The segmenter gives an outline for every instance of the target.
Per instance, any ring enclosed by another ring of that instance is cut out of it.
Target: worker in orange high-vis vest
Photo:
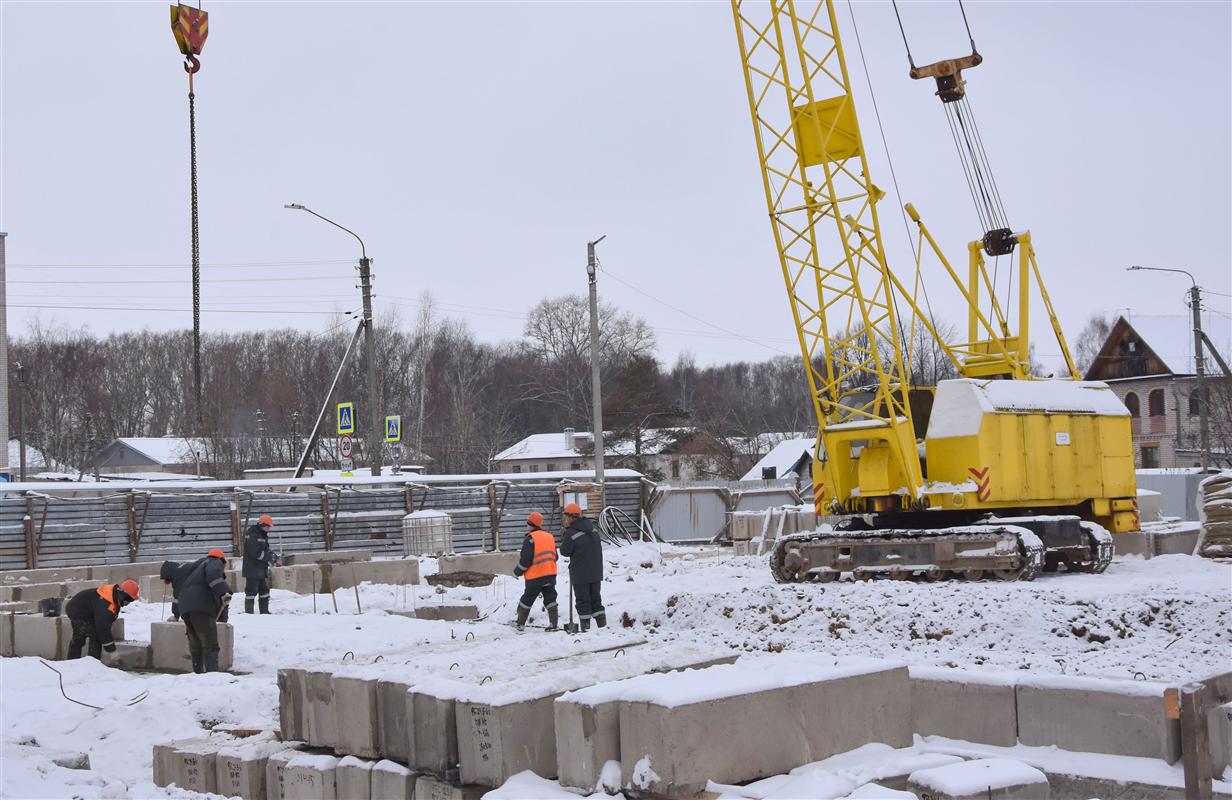
[[[548,631],[557,631],[558,619],[557,592],[555,587],[558,557],[555,540],[552,534],[542,529],[543,515],[536,511],[528,516],[527,524],[530,529],[522,545],[519,562],[514,571],[515,576],[525,576],[525,590],[518,603],[516,625],[519,631],[523,631],[536,597],[542,595],[549,619]]]
[[[87,645],[90,657],[101,660],[103,650],[113,652],[117,649],[110,629],[120,614],[121,608],[138,599],[138,583],[129,578],[120,584],[106,583],[92,589],[86,589],[76,593],[66,606],[65,612],[71,623],[72,633],[67,655],[69,659],[81,658],[83,648]]]

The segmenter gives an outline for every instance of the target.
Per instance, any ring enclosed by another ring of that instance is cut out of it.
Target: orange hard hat
[[[138,600],[139,590],[139,585],[135,580],[129,579],[120,584],[120,590],[134,600]]]
[[[582,516],[582,510],[578,504],[572,502],[564,506],[563,513],[567,515],[578,517]]]
[[[542,526],[544,519],[542,513],[535,511],[530,513],[527,519],[529,525],[538,528]]]
[[[272,517],[268,515],[261,515],[258,520],[258,525],[264,525],[272,527],[274,524]]]
[[[225,553],[220,549],[216,548],[208,551],[207,557],[213,558],[226,559]]]

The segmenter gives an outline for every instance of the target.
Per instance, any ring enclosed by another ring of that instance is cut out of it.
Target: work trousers
[[[542,595],[545,609],[553,609],[557,607],[557,591],[555,586],[556,576],[551,575],[526,581],[525,590],[519,601],[519,606],[529,610],[537,598]]]
[[[185,624],[190,653],[195,657],[219,649],[216,615],[206,612],[195,612],[184,615],[183,620]]]
[[[67,659],[76,659],[81,657],[83,648],[88,640],[89,644],[88,654],[97,660],[101,660],[102,650],[102,645],[97,636],[93,622],[88,620],[71,619],[72,633],[67,655]]]
[[[601,582],[588,582],[586,583],[574,583],[573,587],[576,609],[581,620],[589,620],[605,613],[601,597]]]
[[[247,599],[255,597],[268,599],[269,595],[269,589],[268,578],[254,578],[250,577],[245,579],[245,584],[244,593]]]

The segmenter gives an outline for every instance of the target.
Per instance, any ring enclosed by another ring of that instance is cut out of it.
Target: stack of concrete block
[[[438,560],[439,570],[443,575],[461,572],[472,572],[495,575],[512,575],[514,567],[518,564],[519,551],[515,550],[442,555]]]
[[[1054,746],[1064,750],[1156,758],[1175,763],[1180,757],[1179,721],[1166,719],[1163,698],[1166,685],[1161,683],[1062,676],[1023,676],[1017,684],[1016,703],[1018,738],[1022,744],[1037,746]]]
[[[336,792],[338,797],[348,800],[371,800],[374,796],[372,792],[372,771],[376,762],[362,759],[354,756],[345,756],[339,760],[336,770]]]
[[[921,770],[912,773],[908,781],[908,790],[919,796],[933,800],[985,800],[990,797],[999,800],[1048,800],[1050,793],[1049,781],[1044,773],[1024,763],[1009,759],[994,758],[976,760]]]
[[[202,793],[216,793],[218,789],[217,756],[219,749],[231,743],[233,737],[208,736],[155,745],[153,755],[153,782],[160,787],[174,784],[180,788]]]
[[[270,756],[288,750],[288,744],[277,740],[268,734],[262,734],[254,737],[236,740],[219,748],[215,756],[217,793],[227,797],[240,797],[244,800],[264,800],[266,793],[266,781],[267,763]]]
[[[922,736],[934,735],[952,739],[1010,747],[1018,742],[1017,689],[1019,675],[977,671],[964,671],[933,667],[913,666],[909,669],[913,731]]]
[[[556,735],[572,750],[562,759],[563,783],[574,784],[598,775],[612,754],[611,704],[616,704],[622,783],[652,794],[678,795],[701,792],[709,781],[736,783],[783,773],[809,762],[875,742],[903,748],[911,743],[910,689],[905,664],[860,658],[835,659],[821,654],[783,655],[742,659],[736,663],[687,672],[675,672],[582,693],[581,705],[594,710],[591,720],[604,730],[585,735],[586,714],[578,714],[580,722],[565,723]],[[572,712],[562,707],[562,718]]]
[[[153,622],[150,629],[152,653],[152,664],[154,669],[175,672],[192,672],[192,664],[185,627],[182,622]],[[228,672],[234,664],[234,629],[229,623],[217,623],[220,650],[219,657],[219,670]]]
[[[367,560],[333,561],[327,560],[272,568],[270,576],[271,588],[291,591],[297,594],[323,593],[351,587],[364,583],[399,585],[417,585],[420,580],[418,560],[412,559],[392,559],[377,561]]]

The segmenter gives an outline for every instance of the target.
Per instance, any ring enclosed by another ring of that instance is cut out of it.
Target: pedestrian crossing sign
[[[355,432],[354,402],[346,402],[337,404],[336,409],[337,432],[339,435],[346,434],[351,434]]]
[[[400,442],[401,438],[401,419],[400,415],[385,416],[385,441],[393,443]]]

